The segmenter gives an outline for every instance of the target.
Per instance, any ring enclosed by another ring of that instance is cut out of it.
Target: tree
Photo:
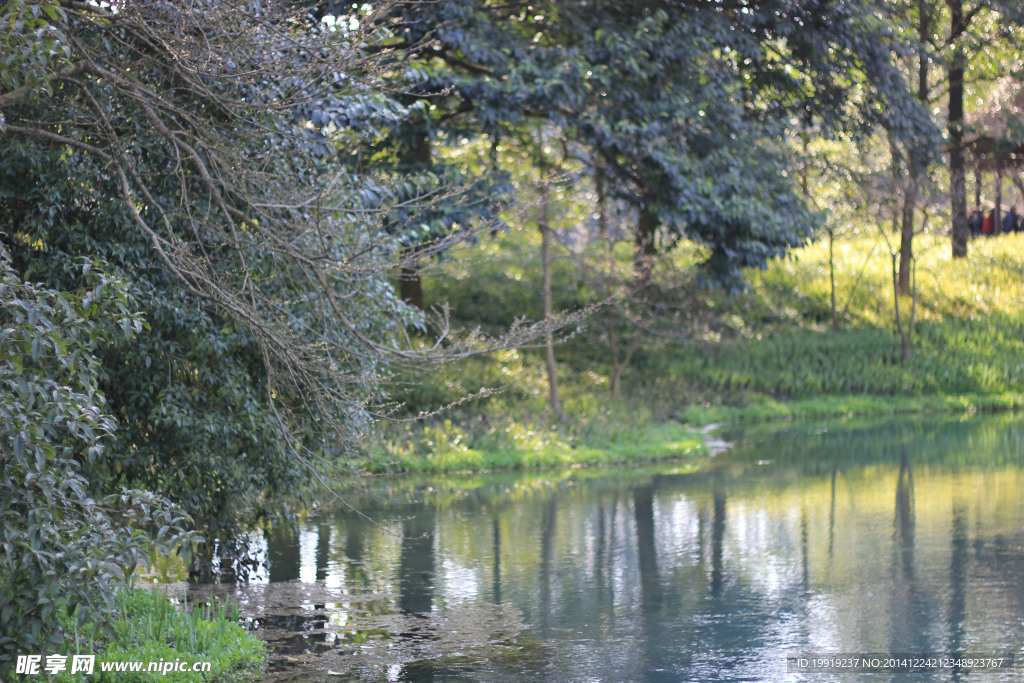
[[[901,177],[902,203],[900,226],[901,237],[899,259],[897,296],[909,296],[913,255],[914,219],[922,184],[926,178],[929,165],[936,155],[936,149],[925,147],[914,141],[907,141],[905,156],[907,168],[905,179]],[[914,10],[916,14],[916,96],[923,108],[927,109],[931,95],[929,68],[932,57],[930,44],[935,28],[938,11],[923,0],[917,0]],[[899,143],[894,139],[891,144],[894,152],[899,153]],[[893,170],[898,176],[902,175],[899,165]]]
[[[424,259],[441,253],[458,240],[475,240],[478,231],[504,228],[500,213],[508,207],[513,191],[506,172],[499,168],[492,153],[489,165],[471,167],[452,153],[489,136],[492,149],[502,137],[501,124],[514,110],[502,98],[507,92],[487,69],[459,55],[480,50],[498,50],[508,39],[495,31],[480,31],[479,15],[487,12],[471,3],[395,3],[373,16],[381,40],[366,48],[377,55],[386,74],[386,86],[408,114],[393,124],[379,146],[376,160],[402,180],[397,186],[402,194],[398,209],[389,216],[388,229],[403,245],[400,284],[403,299],[423,309],[423,297],[420,268]],[[319,12],[344,11],[330,3],[320,4]],[[427,204],[414,202],[426,193],[434,199]]]
[[[963,89],[966,56],[959,41],[967,26],[964,16],[961,0],[946,0],[950,13],[950,42],[954,44],[954,53],[948,69],[949,90],[948,123],[948,131],[950,139],[950,194],[952,217],[952,254],[954,258],[966,256],[968,236],[964,142],[964,128]]]
[[[969,236],[966,194],[966,167],[965,138],[967,131],[964,106],[965,84],[972,53],[976,54],[991,44],[990,36],[972,35],[970,29],[979,15],[994,12],[1004,21],[1024,26],[1024,8],[1011,0],[979,0],[965,10],[964,0],[946,0],[949,16],[949,32],[943,46],[951,52],[947,67],[949,95],[947,119],[946,123],[949,139],[950,200],[952,215],[952,254],[954,258],[966,257]],[[1000,33],[1006,29],[1000,25],[996,30]]]
[[[389,6],[363,6],[352,16],[318,15],[302,3],[196,4],[30,4],[17,0],[4,6],[5,41],[30,46],[37,30],[49,41],[6,62],[0,104],[5,126],[0,142],[0,240],[13,254],[17,270],[36,280],[61,284],[68,258],[84,253],[102,256],[135,296],[151,328],[131,341],[105,347],[100,385],[126,429],[95,469],[94,485],[102,490],[128,483],[166,493],[190,511],[207,539],[193,567],[195,576],[209,576],[217,551],[225,561],[238,556],[238,532],[263,516],[280,494],[294,492],[298,482],[359,454],[362,438],[394,366],[452,359],[537,335],[521,325],[505,339],[488,345],[475,336],[453,341],[442,318],[434,322],[441,338],[433,348],[413,350],[406,330],[424,325],[424,314],[400,301],[390,281],[408,239],[395,225],[432,209],[419,194],[437,190],[408,180],[384,156],[391,134],[416,114],[382,89],[395,65],[374,57],[373,25]]]
[[[167,493],[191,512],[208,537],[195,570],[208,573],[216,546],[228,557],[240,525],[258,518],[275,495],[293,489],[305,466],[358,454],[360,433],[371,420],[368,406],[383,396],[381,385],[391,362],[415,362],[422,355],[403,350],[404,329],[422,319],[396,297],[388,280],[399,246],[380,226],[396,196],[385,174],[368,171],[349,161],[406,112],[368,84],[376,75],[358,56],[366,36],[343,25],[314,21],[302,11],[279,4],[40,4],[37,11],[19,0],[4,7],[5,41],[33,46],[4,71],[0,104],[5,129],[0,141],[0,237],[20,271],[35,280],[66,286],[66,264],[74,254],[102,255],[140,303],[151,330],[104,349],[99,383],[127,429],[113,447],[98,456],[93,485],[108,489],[125,483]],[[29,40],[37,29],[48,38],[43,48]]]
[[[460,94],[457,108],[440,108],[444,116],[471,113],[483,131],[494,136],[531,118],[540,118],[591,149],[602,159],[609,194],[630,202],[637,214],[635,236],[638,279],[644,280],[653,254],[686,238],[708,247],[706,274],[709,282],[737,282],[743,267],[756,266],[807,238],[814,221],[792,186],[795,175],[785,138],[795,125],[815,126],[824,131],[886,123],[901,139],[934,137],[934,128],[907,91],[890,59],[897,40],[875,17],[872,0],[826,8],[815,2],[644,2],[627,5],[612,2],[472,3],[447,1],[396,6],[395,49],[406,49],[448,65],[435,88]]]
[[[552,284],[552,241],[550,185],[553,178],[550,161],[548,160],[543,128],[538,128],[535,154],[538,166],[538,178],[539,210],[536,222],[541,238],[542,284],[543,311],[545,319],[550,319],[553,315]],[[561,422],[564,418],[558,383],[557,366],[555,358],[553,333],[549,330],[545,335],[544,343],[545,349],[545,365],[548,382],[549,394],[548,402],[553,420]]]
[[[649,258],[659,233],[667,247],[683,236],[710,248],[707,269],[710,282],[741,282],[740,268],[762,266],[768,259],[805,240],[815,222],[798,193],[792,152],[783,145],[792,131],[802,129],[824,135],[843,130],[863,130],[880,122],[903,139],[934,138],[934,128],[904,87],[889,57],[900,41],[874,18],[870,1],[858,6],[821,7],[820,3],[695,3],[663,7],[659,2],[630,7],[640,15],[637,36],[630,36],[614,13],[580,12],[570,22],[595,39],[583,51],[599,69],[590,70],[596,101],[580,114],[582,134],[601,150],[618,178],[618,187],[631,189],[638,212],[638,257]],[[849,87],[850,78],[863,84],[858,90]]]

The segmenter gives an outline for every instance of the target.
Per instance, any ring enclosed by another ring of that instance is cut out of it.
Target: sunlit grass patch
[[[844,256],[836,270],[837,326],[832,325],[827,249],[820,243],[796,251],[792,257],[772,263],[766,271],[751,273],[751,291],[735,298],[718,297],[717,305],[745,319],[747,328],[726,336],[709,353],[666,357],[665,366],[677,380],[701,387],[707,394],[732,395],[737,403],[764,393],[778,399],[861,393],[875,395],[966,394],[977,395],[1024,391],[1024,323],[1019,304],[1024,301],[1024,234],[972,241],[970,257],[955,260],[950,257],[948,238],[922,235],[917,238],[917,322],[910,360],[903,363],[895,330],[891,265],[886,247],[877,236],[858,237],[840,245]],[[904,316],[908,315],[909,303],[904,302]]]
[[[386,426],[375,442],[376,447],[368,456],[364,470],[376,473],[436,473],[534,469],[648,462],[673,459],[699,458],[707,453],[700,435],[676,422],[654,423],[647,422],[631,427],[619,421],[610,421],[601,429],[589,424],[584,435],[569,426],[539,426],[508,419],[498,426],[492,425],[482,432],[478,422],[476,435],[471,441],[480,448],[436,449],[439,442],[449,443],[467,438],[464,430],[448,420],[418,428],[425,436],[417,439],[417,429],[407,429],[402,432],[408,440],[403,441],[394,426]]]

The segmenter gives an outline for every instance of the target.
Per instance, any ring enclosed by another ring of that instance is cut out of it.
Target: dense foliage
[[[7,252],[0,250],[0,548],[4,549],[0,561],[0,674],[8,669],[17,653],[51,651],[65,636],[56,617],[67,612],[100,625],[113,608],[114,588],[134,569],[141,552],[153,541],[169,546],[188,521],[163,500],[149,493],[124,489],[116,494],[94,499],[85,473],[104,458],[116,425],[104,411],[104,398],[98,389],[100,365],[95,356],[98,347],[117,336],[129,337],[143,329],[121,280],[97,274],[88,261],[67,265],[80,287],[64,293],[25,282],[12,270]],[[155,536],[144,533],[151,526]]]
[[[563,138],[564,153],[606,177],[609,195],[629,204],[638,216],[633,234],[641,260],[686,238],[705,245],[708,281],[733,285],[741,281],[744,266],[762,267],[771,258],[806,240],[816,221],[799,195],[787,139],[795,131],[859,130],[882,124],[898,138],[935,148],[938,133],[924,110],[914,101],[891,59],[893,52],[911,49],[877,18],[872,0],[835,5],[810,2],[710,3],[617,2],[442,2],[398,4],[378,18],[392,49],[421,67],[414,92],[430,103],[431,121],[458,137],[470,130],[486,132],[495,146],[520,136],[539,121]]]
[[[347,158],[380,137],[379,126],[401,119],[402,107],[356,81],[367,70],[353,59],[360,34],[313,22],[298,9],[202,3],[190,7],[133,3],[109,10],[101,6],[47,7],[40,15],[60,49],[50,50],[45,91],[32,85],[37,62],[21,61],[21,82],[0,97],[8,133],[0,141],[0,237],[25,276],[62,290],[68,286],[64,265],[80,253],[102,258],[127,284],[149,327],[144,334],[102,347],[100,385],[125,431],[91,469],[90,481],[98,492],[129,484],[169,494],[194,517],[207,539],[195,571],[208,573],[216,551],[231,559],[237,530],[257,520],[277,493],[295,488],[304,470],[320,459],[352,456],[369,418],[366,405],[379,399],[389,360],[417,357],[400,351],[406,328],[420,318],[399,301],[387,277],[400,245],[378,222],[401,194],[390,187],[386,172],[358,169]],[[10,24],[19,31],[32,32],[34,24]],[[4,11],[20,12],[17,1]]]

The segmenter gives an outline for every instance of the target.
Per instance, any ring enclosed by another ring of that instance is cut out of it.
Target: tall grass
[[[83,654],[96,656],[95,673],[84,677],[80,674],[72,675],[66,671],[57,675],[55,680],[65,682],[88,680],[100,683],[150,683],[157,680],[172,683],[202,683],[252,680],[265,666],[267,655],[263,642],[240,626],[237,607],[223,603],[176,606],[159,590],[132,589],[119,592],[117,600],[117,614],[104,630],[96,624],[69,624],[69,631],[75,633],[75,640],[60,652],[66,655]],[[99,662],[142,662],[146,667],[150,662],[211,662],[210,672],[103,672]]]

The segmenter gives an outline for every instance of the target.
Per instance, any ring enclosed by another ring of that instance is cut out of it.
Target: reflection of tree
[[[726,518],[726,494],[722,488],[716,487],[713,494],[713,505],[711,551],[711,559],[712,565],[710,591],[712,596],[717,597],[721,596],[723,584],[723,546]]]
[[[344,550],[346,556],[351,562],[358,563],[362,563],[365,550],[364,531],[364,523],[360,518],[352,517],[346,521],[346,538]]]
[[[403,536],[401,546],[399,575],[400,579],[400,592],[399,607],[404,612],[416,614],[429,613],[433,607],[433,589],[435,574],[434,537],[435,515],[432,507],[426,506],[423,510],[413,514],[402,521]]]
[[[651,486],[644,486],[634,490],[634,517],[636,531],[642,607],[645,612],[659,609],[662,598],[658,579],[653,510],[653,491]]]
[[[967,519],[966,506],[958,497],[954,497],[952,507],[951,553],[950,558],[950,601],[948,621],[949,644],[946,650],[952,654],[962,653],[966,634],[966,588],[968,553]],[[953,680],[961,680],[962,672],[958,669],[953,671]]]
[[[607,561],[605,557],[607,544],[606,537],[607,532],[606,527],[605,512],[602,499],[598,498],[596,505],[596,531],[594,540],[595,546],[594,554],[595,558],[595,583],[603,593],[605,588],[607,571],[606,565]]]
[[[595,543],[595,580],[598,591],[598,606],[602,614],[613,615],[614,609],[615,589],[612,574],[611,562],[614,551],[616,534],[616,516],[619,492],[615,490],[609,512],[606,512],[603,500],[599,498],[596,506],[597,524]]]
[[[492,590],[494,603],[500,605],[502,600],[501,593],[501,534],[499,521],[499,517],[495,514],[492,520],[493,552],[493,559]]]
[[[317,542],[315,559],[316,567],[316,575],[315,580],[318,582],[324,582],[327,577],[328,568],[330,553],[330,538],[331,527],[327,524],[322,522],[317,525]]]
[[[342,524],[341,529],[344,535],[343,553],[346,560],[344,564],[345,570],[345,584],[352,589],[371,589],[371,578],[364,564],[364,558],[366,551],[366,529],[368,522],[360,516],[352,514],[341,516]]]
[[[801,551],[802,585],[805,590],[809,590],[810,586],[809,569],[809,534],[806,502],[802,501],[801,505],[800,520],[800,545]]]
[[[653,506],[653,486],[643,486],[634,490],[634,518],[637,541],[638,568],[640,579],[641,600],[639,606],[643,627],[643,648],[647,677],[654,672],[664,671],[666,667],[666,654],[661,644],[663,636],[663,596],[658,574]]]
[[[832,567],[834,560],[834,541],[835,523],[836,501],[836,487],[838,467],[833,463],[831,474],[830,491],[830,506],[828,536],[828,552],[829,566]]]
[[[276,614],[262,615],[260,622],[265,627],[270,627],[292,633],[290,637],[275,639],[274,648],[276,652],[297,654],[307,651],[313,643],[323,643],[327,637],[325,632],[326,618],[324,613],[325,603],[314,604],[312,614]],[[301,556],[299,538],[299,530],[295,524],[283,521],[273,525],[266,533],[270,583],[299,581],[301,573]],[[319,543],[317,557],[319,562]]]
[[[316,568],[315,581],[321,584],[326,582],[330,550],[330,526],[322,521],[317,525],[317,543],[315,553],[315,562]],[[312,634],[310,638],[311,642],[326,642],[326,619],[317,620],[316,629],[323,629],[322,632]],[[314,603],[314,611],[322,615],[327,606],[326,602]]]
[[[272,582],[299,580],[301,562],[297,532],[294,525],[285,522],[274,524],[266,535],[267,541],[267,557],[269,565],[269,579]]]
[[[914,481],[909,449],[902,447],[895,496],[892,569],[893,595],[892,623],[889,629],[889,649],[894,652],[924,652],[929,650],[929,635],[934,619],[933,601],[927,590],[923,592],[917,580],[915,569],[916,560],[915,553],[916,526]]]
[[[366,528],[366,568],[402,565],[402,610],[416,597],[430,610],[437,588],[413,574],[416,553],[423,555],[418,572],[440,570],[442,556],[475,572],[480,599],[523,611],[531,637],[545,644],[530,657],[531,680],[596,678],[690,680],[773,680],[771,672],[750,664],[781,642],[831,642],[892,652],[954,652],[975,641],[996,648],[977,627],[987,616],[1015,623],[1024,578],[1018,536],[1009,530],[1001,541],[990,530],[1019,528],[1022,511],[1010,498],[1024,486],[1020,465],[991,476],[1003,486],[968,486],[981,471],[938,466],[926,440],[921,450],[886,431],[881,455],[864,432],[836,427],[811,450],[799,439],[781,439],[753,454],[744,444],[721,456],[717,467],[694,474],[660,474],[654,477],[541,484],[533,476],[530,487],[485,483],[474,507],[455,498],[426,512],[427,517],[401,526],[405,539],[377,538],[365,522],[345,521],[345,533],[334,532],[352,560],[363,560],[362,528]],[[418,641],[428,650],[423,627],[408,626],[431,621],[405,614],[396,616],[403,647]],[[1005,423],[987,427],[950,426],[954,442],[964,447],[992,429],[1002,436]],[[478,679],[514,680],[515,658],[499,663],[489,659]],[[441,661],[409,664],[403,677],[452,676]],[[562,639],[562,633],[587,634],[596,643],[616,642],[616,647],[580,652],[578,638]],[[1001,456],[988,452],[978,454],[979,464],[997,465]],[[993,587],[993,600],[977,600],[981,586]],[[950,527],[950,486],[959,493]],[[772,466],[752,465],[769,453],[778,457]],[[967,533],[977,505],[979,530]],[[724,559],[726,534],[731,547],[728,574]],[[940,465],[958,461],[951,451],[938,459]],[[991,448],[1013,449],[1002,441],[992,438]],[[454,671],[463,671],[467,660],[456,660]],[[377,519],[398,519],[385,511]],[[462,600],[451,611],[467,609]]]
[[[549,500],[542,519],[541,556],[540,575],[540,605],[542,624],[545,631],[551,627],[552,595],[551,577],[554,557],[554,546],[558,507],[558,496],[553,494]]]
[[[914,491],[913,478],[908,451],[905,447],[902,451],[900,468],[897,483],[895,507],[895,545],[900,555],[902,571],[905,579],[909,581],[913,581],[915,528],[914,509]]]

